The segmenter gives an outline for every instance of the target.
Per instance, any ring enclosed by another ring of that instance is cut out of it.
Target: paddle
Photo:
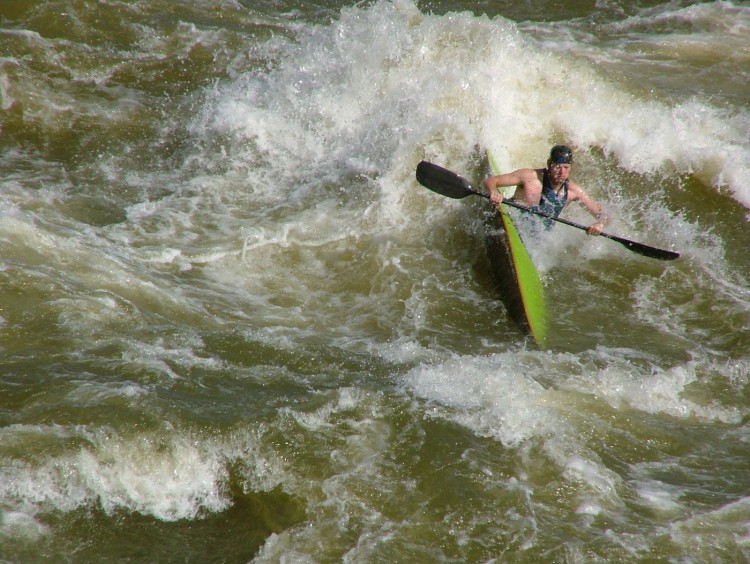
[[[461,199],[471,195],[477,195],[489,199],[488,195],[475,191],[466,179],[447,169],[426,161],[421,161],[418,165],[416,171],[416,178],[418,182],[427,188],[442,195],[455,199]],[[679,253],[656,248],[603,232],[599,236],[613,240],[623,245],[632,251],[641,255],[661,260],[673,260],[679,257]],[[503,200],[503,204],[567,225],[586,231],[587,227],[572,221],[552,216],[543,212],[530,209],[513,201]]]

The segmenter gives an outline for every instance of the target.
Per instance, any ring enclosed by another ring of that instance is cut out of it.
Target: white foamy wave
[[[75,388],[66,395],[66,400],[70,401],[71,404],[79,406],[97,406],[113,400],[122,399],[130,401],[146,396],[149,392],[146,388],[131,382],[108,382],[104,383],[96,382],[79,382]]]
[[[576,364],[572,356],[516,352],[488,357],[454,358],[436,366],[423,365],[409,372],[404,379],[405,386],[427,402],[426,412],[428,416],[452,421],[469,429],[478,436],[490,437],[510,448],[517,448],[522,452],[538,444],[550,460],[559,466],[563,478],[575,488],[578,504],[577,513],[588,520],[602,514],[621,511],[623,504],[619,491],[622,486],[622,477],[606,466],[587,443],[588,432],[580,428],[583,406],[580,399],[554,389],[546,388],[539,383],[562,367]],[[534,481],[528,469],[519,467],[517,478],[532,485]]]
[[[49,455],[37,453],[34,461],[5,457],[0,472],[0,504],[18,514],[32,516],[40,512],[57,511],[69,512],[82,507],[101,508],[106,514],[122,509],[168,521],[196,518],[205,513],[222,511],[231,505],[227,484],[229,477],[228,462],[242,457],[248,483],[260,490],[274,488],[281,476],[280,467],[258,453],[255,434],[236,433],[224,441],[208,440],[170,434],[125,438],[106,430],[89,431],[83,428],[59,428],[12,426],[4,430],[3,435],[13,441],[15,435],[37,435],[38,440],[50,442]],[[61,449],[52,446],[57,436],[82,443],[79,450],[56,454]]]
[[[747,83],[750,76],[750,51],[747,47],[750,30],[750,6],[723,1],[705,3],[691,3],[684,7],[670,3],[644,8],[636,15],[608,24],[605,29],[616,37],[617,57],[641,74],[645,89],[651,84],[677,99],[695,96],[717,107],[722,107],[725,103],[736,108],[747,108],[748,96]]]
[[[684,511],[684,504],[680,502],[680,497],[685,493],[682,489],[658,480],[649,479],[640,482],[636,488],[636,492],[643,502],[653,510],[663,514],[672,515],[678,515]]]
[[[11,84],[5,67],[11,66],[18,63],[13,59],[2,57],[4,58],[0,58],[0,109],[7,111],[12,107],[15,101],[11,95],[10,84]]]
[[[717,560],[716,555],[711,551],[715,541],[707,542],[702,539],[729,537],[737,548],[736,559],[741,562],[747,559],[746,554],[750,546],[750,532],[747,527],[750,520],[750,497],[741,497],[736,500],[714,509],[708,508],[702,511],[693,511],[682,520],[671,522],[669,528],[669,536],[671,540],[681,546],[698,561]]]
[[[670,107],[663,103],[633,101],[629,99],[617,100],[620,96],[616,94],[606,103],[585,105],[585,109],[562,116],[561,120],[579,144],[599,146],[606,154],[613,154],[625,169],[638,173],[693,174],[707,185],[719,189],[728,188],[736,199],[750,209],[750,190],[746,188],[745,180],[750,173],[750,160],[748,156],[750,148],[747,133],[750,129],[750,115],[742,116],[708,106],[705,102],[693,100]],[[620,108],[613,113],[613,106]]]
[[[746,327],[750,318],[750,291],[742,280],[733,281],[734,273],[723,261],[721,255],[706,253],[707,264],[698,280],[692,279],[685,280],[683,275],[674,271],[665,271],[659,277],[642,276],[632,285],[633,308],[639,320],[659,330],[677,337],[687,343],[693,341],[701,331],[704,344],[715,338],[719,339],[724,338],[714,332],[706,329],[697,330],[693,325],[694,312],[710,309],[724,319],[728,328]],[[680,288],[677,292],[665,297],[665,287]]]
[[[448,419],[470,428],[479,435],[494,437],[506,445],[516,446],[533,437],[546,436],[565,425],[547,400],[544,388],[533,379],[526,375],[519,353],[492,356],[488,358],[456,357],[436,366],[424,365],[410,371],[404,380],[406,386],[431,404],[427,411],[431,416]]]
[[[23,512],[15,511],[4,511],[0,508],[0,539],[7,538],[5,542],[36,541],[49,534],[49,527],[38,520],[32,515]]]
[[[570,466],[571,456],[577,456],[584,445],[573,446],[567,437],[576,433],[564,431],[570,425],[564,413],[573,399],[564,397],[564,391],[574,391],[586,395],[594,394],[619,410],[624,406],[652,414],[663,414],[680,419],[695,418],[735,425],[747,414],[736,407],[721,404],[700,394],[690,392],[691,385],[699,381],[698,372],[712,370],[722,373],[726,368],[707,366],[693,362],[667,369],[654,368],[647,358],[629,358],[615,352],[600,350],[591,358],[567,354],[519,353],[496,355],[486,358],[469,358],[455,357],[438,365],[422,365],[412,370],[404,379],[405,386],[429,402],[431,415],[452,420],[471,429],[479,435],[494,437],[509,446],[517,446],[534,437],[545,439],[548,449],[562,465]],[[557,373],[569,375],[564,379],[556,378],[553,389],[546,389],[539,383]]]
[[[586,372],[560,383],[561,387],[587,393],[595,393],[615,408],[620,409],[624,406],[652,414],[663,414],[680,419],[695,418],[729,424],[738,424],[747,413],[737,407],[720,403],[711,398],[690,391],[691,384],[699,383],[698,373],[706,368],[702,363],[694,362],[679,364],[667,369],[652,367],[642,368],[613,351],[599,350],[598,356],[607,362],[606,368],[590,372]]]

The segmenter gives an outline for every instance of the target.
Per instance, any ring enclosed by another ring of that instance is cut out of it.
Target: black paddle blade
[[[680,253],[657,248],[633,241],[603,233],[600,235],[602,235],[620,243],[630,250],[643,256],[660,260],[674,260],[680,257]]]
[[[425,187],[435,192],[448,197],[456,199],[461,199],[473,194],[477,194],[466,179],[447,169],[426,161],[421,161],[416,168],[416,180]]]

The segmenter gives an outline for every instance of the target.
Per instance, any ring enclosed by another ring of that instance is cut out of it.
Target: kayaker
[[[609,220],[600,203],[589,196],[580,186],[569,179],[573,162],[573,154],[571,149],[563,144],[552,147],[546,168],[538,169],[524,168],[508,173],[489,177],[485,179],[484,183],[493,204],[500,205],[504,198],[498,187],[517,186],[512,199],[520,204],[524,204],[535,210],[557,217],[570,202],[579,201],[597,221],[586,229],[586,233],[593,236],[600,235]]]

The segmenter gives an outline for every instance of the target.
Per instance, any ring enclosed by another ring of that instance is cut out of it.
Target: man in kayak
[[[489,177],[485,179],[484,183],[492,202],[499,206],[503,200],[503,196],[498,187],[516,186],[513,200],[536,211],[540,211],[553,217],[557,217],[566,205],[573,201],[578,201],[598,220],[587,228],[586,233],[593,236],[600,235],[609,220],[601,205],[593,199],[577,184],[569,180],[573,162],[572,150],[563,144],[552,147],[546,168],[542,169],[523,168],[509,173]]]

